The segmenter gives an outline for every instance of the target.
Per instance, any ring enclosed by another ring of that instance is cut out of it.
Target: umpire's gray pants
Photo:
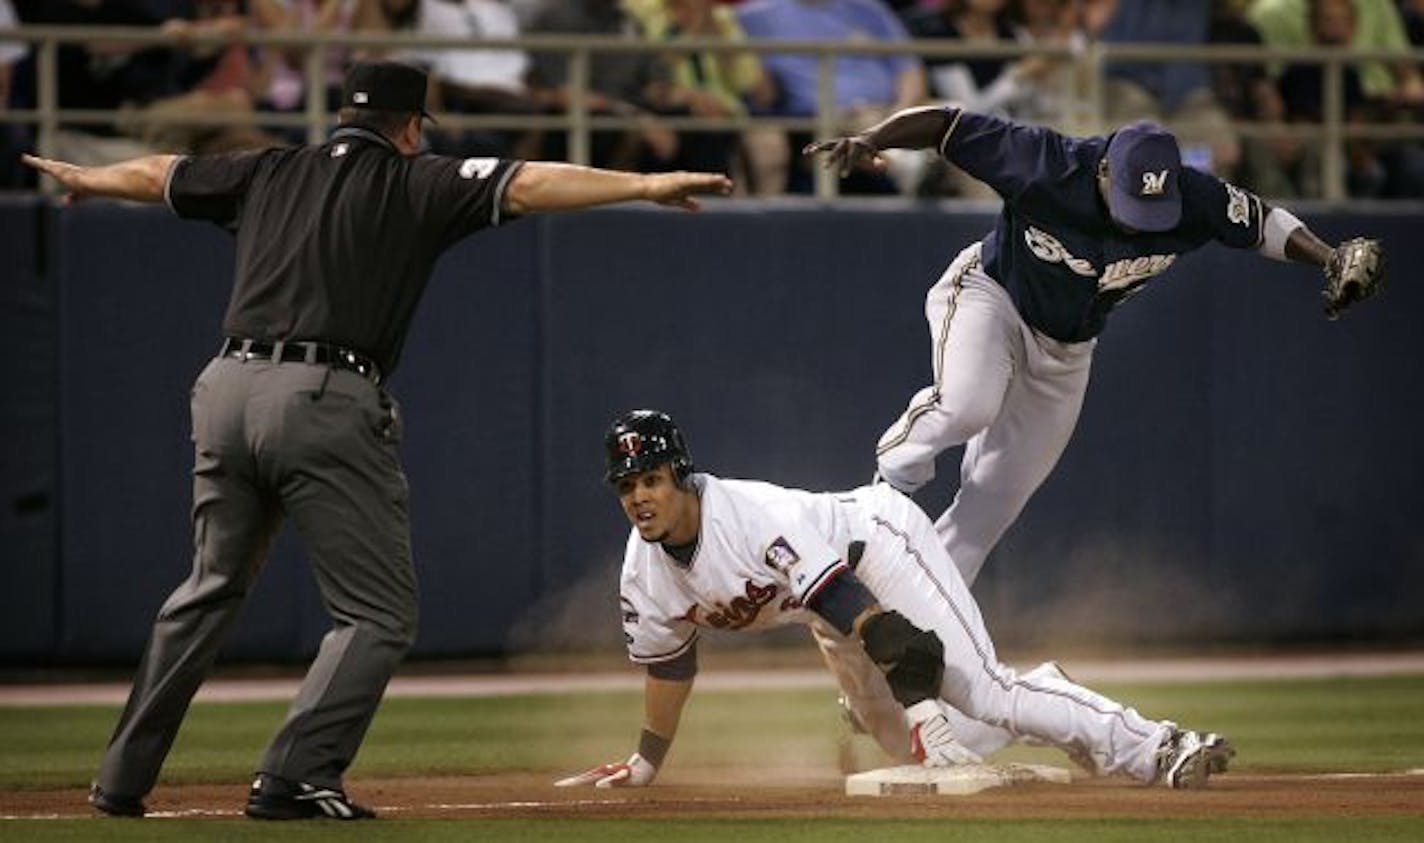
[[[194,693],[208,672],[224,636],[240,610],[285,515],[290,516],[306,548],[325,606],[334,620],[282,726],[263,755],[257,770],[324,787],[339,787],[393,673],[413,640],[417,618],[417,592],[410,547],[407,486],[397,453],[402,428],[395,403],[383,390],[355,373],[315,365],[216,358],[204,370],[193,387],[192,413],[195,450],[193,524],[195,551],[192,573],[170,596],[160,610],[125,709],[101,763],[97,783],[110,793],[142,796],[152,788]]]

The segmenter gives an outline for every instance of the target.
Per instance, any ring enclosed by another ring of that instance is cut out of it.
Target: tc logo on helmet
[[[636,456],[642,449],[642,438],[638,432],[634,431],[630,431],[622,433],[618,437],[618,447],[621,452],[630,456]]]

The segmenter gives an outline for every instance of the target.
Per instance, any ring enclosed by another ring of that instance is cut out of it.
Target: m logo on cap
[[[1168,170],[1162,170],[1155,173],[1149,171],[1142,174],[1142,187],[1140,195],[1145,196],[1158,196],[1163,194],[1166,189],[1166,181]]]

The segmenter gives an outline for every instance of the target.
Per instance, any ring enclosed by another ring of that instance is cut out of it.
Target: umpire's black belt
[[[309,364],[322,365],[353,372],[377,384],[381,382],[380,370],[373,360],[361,353],[348,348],[327,343],[312,341],[268,341],[229,337],[225,339],[218,356],[243,360],[264,360],[280,362],[303,362]]]

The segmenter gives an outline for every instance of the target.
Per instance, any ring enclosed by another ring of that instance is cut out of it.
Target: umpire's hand
[[[694,197],[698,195],[728,195],[732,189],[732,181],[723,174],[678,171],[645,175],[645,198],[659,204],[695,211],[700,210],[700,205]]]

